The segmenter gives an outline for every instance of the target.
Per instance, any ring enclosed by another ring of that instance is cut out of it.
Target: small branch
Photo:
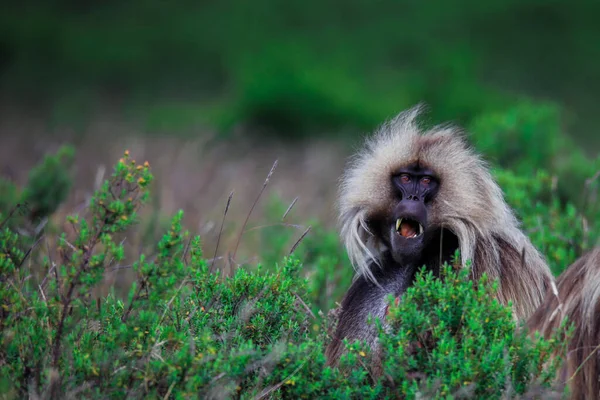
[[[127,319],[133,308],[133,304],[139,299],[141,291],[142,291],[145,284],[140,284],[126,310],[120,320],[124,323]]]
[[[124,269],[128,269],[132,267],[133,265],[134,264],[131,264],[127,265],[122,265],[124,266],[118,265],[114,267],[107,271],[109,272],[113,272],[118,271]]]
[[[309,226],[295,243],[292,247],[289,253],[290,256],[295,250],[300,243],[305,237],[309,232],[311,230],[311,226]]]
[[[298,197],[296,197],[288,207],[283,216],[282,217],[282,221],[284,221],[286,217],[293,207],[297,201],[298,199]]]
[[[66,243],[71,249],[71,250],[76,251],[77,251],[77,248],[67,240],[62,238],[61,238],[65,244]]]
[[[299,295],[297,293],[293,293],[296,298],[305,309],[307,312],[312,318],[312,319],[316,319],[316,317],[312,311]]]
[[[158,327],[163,321],[165,317],[167,312],[171,306],[176,297],[180,292],[183,287],[187,282],[187,278],[185,278],[176,290],[174,294],[167,304],[163,313],[157,325],[157,334],[158,332]]]
[[[275,160],[265,180],[259,193],[251,207],[249,211],[243,224],[237,239],[237,242],[232,255],[231,258],[235,260],[237,251],[241,240],[242,235],[250,217],[254,209],[268,184],[271,177],[278,163],[278,160]]]
[[[38,285],[39,290],[45,303],[47,303],[47,299],[44,292],[42,285]]]
[[[297,229],[304,229],[305,227],[301,225],[295,224],[290,224],[282,222],[281,223],[277,223],[264,225],[256,226],[245,230],[244,233],[250,232],[256,230],[261,229],[278,226],[291,227]]]
[[[217,254],[220,241],[222,234],[225,219],[229,209],[230,205],[234,192],[235,191],[231,191],[230,193],[227,201],[225,210],[223,215],[219,232],[215,249],[214,257],[213,257],[210,270],[213,271],[214,267],[214,262],[217,258]]]
[[[175,381],[169,387],[167,392],[163,398],[163,400],[167,400],[169,397],[174,387],[174,386],[179,382]]]
[[[186,260],[187,255],[189,250],[192,239],[192,238],[191,234],[190,237],[187,243],[183,253],[182,258],[183,263],[187,265]]]
[[[220,260],[224,258],[223,256],[217,256],[219,257],[214,257],[216,258],[205,260],[208,262],[206,263],[211,263],[217,260]]]
[[[21,261],[18,266],[20,268],[24,263],[33,250],[39,243],[44,237],[44,235],[42,235],[28,250]]]
[[[296,368],[293,372],[281,381],[280,382],[265,390],[257,396],[256,396],[254,400],[259,400],[266,397],[274,391],[278,389],[288,380],[294,375],[305,365],[307,361],[304,361],[301,365]]]
[[[578,367],[573,374],[567,381],[568,382],[575,378],[575,377],[579,372],[585,363],[599,350],[600,350],[600,345],[597,345],[584,360]]]
[[[80,276],[86,270],[95,247],[103,230],[103,226],[101,226],[93,237],[89,241],[84,256],[83,261],[75,277],[71,280],[67,294],[63,299],[63,307],[55,338],[53,345],[53,359],[52,366],[58,370],[58,365],[60,357],[60,348],[67,312],[70,305],[75,288],[79,283]]]
[[[20,203],[18,203],[10,212],[8,216],[5,219],[5,220],[0,223],[0,228],[1,230],[4,226],[12,217],[17,210],[20,210],[21,206],[22,207],[24,206]]]

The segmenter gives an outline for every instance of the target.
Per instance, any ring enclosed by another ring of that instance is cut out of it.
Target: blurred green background
[[[146,130],[176,131],[201,123],[218,128],[223,134],[238,124],[260,128],[261,133],[308,135],[369,130],[402,109],[421,101],[429,105],[433,121],[453,120],[466,125],[481,113],[505,109],[524,96],[559,105],[570,135],[597,152],[599,116],[595,109],[600,99],[600,23],[600,3],[595,0],[558,1],[539,0],[343,1],[254,0],[200,1],[31,0],[26,2],[6,1],[0,10],[0,67],[2,91],[5,101],[39,107],[62,123],[85,120],[102,104],[114,107],[127,118],[143,123]]]
[[[548,0],[313,1],[235,0],[221,1],[95,0],[31,0],[26,2],[4,1],[0,7],[0,174],[23,185],[28,170],[48,153],[67,141],[76,147],[76,182],[64,211],[79,210],[126,147],[132,150],[133,156],[149,160],[157,177],[151,205],[166,216],[184,208],[188,226],[202,235],[209,249],[217,240],[224,206],[232,189],[236,192],[224,231],[224,243],[237,243],[239,229],[275,158],[280,160],[268,193],[286,206],[299,196],[290,217],[298,223],[315,218],[329,228],[334,224],[336,187],[346,159],[363,135],[400,111],[421,102],[427,105],[426,123],[453,122],[466,128],[473,143],[497,167],[507,168],[518,176],[533,180],[539,171],[547,171],[548,190],[558,191],[560,201],[572,201],[593,224],[598,213],[597,190],[600,165],[600,114],[595,110],[600,101],[600,3],[596,0],[558,1]],[[510,197],[530,197],[532,181],[510,179],[503,183],[505,190],[520,182]],[[273,214],[257,207],[251,223]],[[157,214],[149,221],[157,228],[169,220]],[[533,199],[526,207],[538,207]]]

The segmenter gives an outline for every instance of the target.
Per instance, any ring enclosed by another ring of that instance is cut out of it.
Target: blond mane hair
[[[489,172],[487,164],[468,146],[463,133],[458,128],[448,125],[421,130],[416,121],[422,109],[419,105],[402,113],[379,128],[366,142],[363,148],[351,160],[342,178],[338,205],[341,236],[351,261],[358,273],[375,282],[372,269],[380,266],[385,244],[369,230],[369,218],[377,214],[390,213],[395,197],[391,181],[392,175],[400,168],[416,162],[435,171],[440,182],[439,192],[431,204],[429,226],[448,229],[457,237],[463,265],[471,260],[474,280],[485,273],[492,279],[500,279],[499,299],[504,303],[512,301],[517,317],[527,317],[540,303],[553,277],[544,259],[521,230],[517,219],[504,199],[502,191]]]

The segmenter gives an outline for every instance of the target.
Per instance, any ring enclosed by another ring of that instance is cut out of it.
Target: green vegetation
[[[490,0],[386,1],[305,2],[272,0],[203,2],[128,1],[33,1],[0,5],[0,93],[3,103],[48,123],[48,131],[65,126],[83,132],[96,113],[142,126],[145,132],[175,135],[203,126],[225,141],[232,135],[255,135],[260,143],[273,137],[300,140],[325,134],[346,145],[403,109],[422,102],[429,107],[426,124],[450,121],[466,127],[471,142],[494,164],[494,174],[527,233],[557,275],[585,251],[600,242],[600,144],[597,140],[600,56],[597,1]],[[33,168],[22,187],[0,177],[0,398],[187,398],[380,398],[461,397],[498,398],[561,393],[550,382],[563,350],[568,324],[549,340],[528,336],[513,322],[509,309],[492,300],[496,282],[469,282],[468,266],[446,265],[439,280],[422,271],[399,305],[390,307],[391,332],[381,332],[384,379],[375,382],[367,366],[373,355],[360,343],[350,343],[340,369],[325,367],[324,349],[333,330],[333,313],[354,273],[336,233],[313,219],[292,230],[285,217],[288,205],[274,197],[264,206],[268,229],[256,229],[259,261],[220,269],[204,254],[201,238],[185,230],[182,211],[168,216],[151,207],[149,215],[141,211],[155,182],[148,164],[135,163],[127,153],[82,210],[61,209],[73,188],[75,147],[65,146]]]
[[[26,237],[19,232],[21,213],[15,212],[32,204],[47,204],[46,213],[56,208],[70,186],[69,168],[72,152],[68,147],[50,156],[32,171],[28,186],[20,191],[13,187],[2,201],[0,244],[0,391],[9,397],[40,396],[54,398],[69,396],[92,398],[181,398],[187,396],[238,398],[398,398],[465,396],[491,398],[512,397],[529,393],[560,393],[564,388],[552,386],[552,379],[564,351],[564,340],[571,333],[566,324],[549,340],[529,336],[514,323],[510,310],[492,299],[497,282],[469,281],[469,266],[446,265],[439,280],[423,270],[398,306],[390,306],[391,332],[381,331],[383,380],[374,380],[368,367],[372,355],[360,342],[350,343],[339,368],[325,367],[324,347],[330,338],[334,323],[329,312],[353,275],[335,235],[318,227],[287,257],[286,237],[276,230],[264,230],[264,259],[257,265],[242,265],[225,277],[204,258],[200,239],[182,228],[182,211],[175,214],[162,238],[147,252],[132,259],[123,243],[139,219],[140,207],[146,202],[153,178],[148,163],[137,164],[127,152],[81,214],[69,216],[62,230],[53,225]],[[574,207],[561,205],[546,174],[525,180],[505,171],[496,173],[536,244],[552,255],[551,262],[557,271],[577,256],[591,239],[573,223],[580,217]],[[124,297],[109,288],[105,294],[98,290],[106,274],[130,262],[135,280]],[[268,205],[274,215],[282,215],[282,205],[277,200]],[[563,235],[581,246],[559,240]],[[334,286],[335,294],[325,296]],[[48,180],[35,179],[41,174]],[[37,244],[43,239],[47,246]]]

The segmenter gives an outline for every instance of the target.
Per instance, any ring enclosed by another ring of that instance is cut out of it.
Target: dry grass
[[[286,222],[303,225],[311,218],[316,218],[326,226],[335,228],[335,210],[334,203],[338,180],[350,149],[345,145],[326,139],[312,139],[301,143],[269,142],[262,143],[244,138],[242,134],[228,141],[210,142],[215,133],[200,128],[185,137],[173,135],[149,135],[126,124],[111,116],[95,119],[84,132],[75,133],[67,129],[57,129],[50,133],[43,120],[14,113],[0,114],[0,174],[19,183],[26,181],[28,170],[47,153],[56,150],[61,144],[72,143],[76,148],[75,185],[68,200],[54,217],[54,222],[60,223],[68,213],[81,211],[95,188],[107,176],[124,150],[128,149],[137,161],[149,161],[155,178],[151,201],[144,210],[144,220],[157,219],[166,223],[179,208],[185,211],[185,228],[202,236],[206,258],[213,258],[225,207],[232,191],[231,203],[225,220],[217,254],[221,268],[226,265],[227,254],[234,251],[243,224],[275,160],[279,162],[245,227],[236,256],[236,261],[258,261],[257,227],[279,222],[266,219],[263,208],[270,196],[276,195],[289,204],[298,198],[286,217]],[[137,233],[127,238],[131,252],[141,251],[145,227],[141,226]],[[120,274],[114,274],[110,281],[130,281]],[[301,227],[290,229],[298,229],[294,241],[304,233]],[[155,227],[154,236],[161,234],[160,227]]]

